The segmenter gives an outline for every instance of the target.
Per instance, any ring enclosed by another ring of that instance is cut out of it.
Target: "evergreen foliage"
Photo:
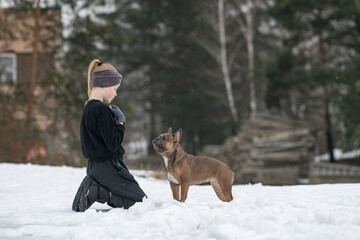
[[[328,86],[328,91],[326,95],[321,97],[324,101],[328,101],[332,107],[330,109],[332,117],[331,121],[335,138],[336,146],[340,148],[359,148],[357,125],[360,119],[356,109],[359,107],[358,94],[355,87],[358,77],[355,65],[359,56],[359,12],[359,1],[352,0],[313,1],[277,0],[269,10],[270,15],[274,17],[286,30],[287,37],[283,39],[282,52],[276,56],[275,61],[269,62],[265,70],[268,81],[266,100],[269,108],[274,107],[286,111],[292,115],[291,109],[299,109],[302,105],[310,110],[319,98],[310,93],[322,86]],[[311,42],[318,41],[321,34],[324,52],[322,57],[318,46]],[[298,100],[294,103],[294,94]],[[302,117],[295,114],[296,119]]]

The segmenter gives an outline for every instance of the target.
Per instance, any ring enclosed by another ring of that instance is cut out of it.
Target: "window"
[[[16,82],[17,78],[17,66],[16,54],[10,53],[0,53],[0,82],[3,83],[12,83]]]

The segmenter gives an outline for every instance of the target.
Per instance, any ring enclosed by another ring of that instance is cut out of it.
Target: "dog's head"
[[[160,134],[157,138],[153,139],[152,142],[154,148],[158,153],[162,155],[166,155],[174,151],[176,144],[180,142],[182,134],[182,128],[178,129],[173,135],[172,130],[170,126],[167,133]]]

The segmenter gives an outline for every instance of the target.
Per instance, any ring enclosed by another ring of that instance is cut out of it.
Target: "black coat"
[[[125,129],[123,125],[116,123],[109,107],[99,100],[90,100],[87,103],[83,112],[80,128],[81,142],[84,157],[88,159],[87,174],[91,176],[101,185],[107,189],[113,194],[117,195],[121,198],[125,198],[137,202],[141,202],[145,194],[137,182],[127,168],[123,161],[123,156],[125,152],[121,145],[123,140]]]
[[[93,159],[110,160],[114,158],[122,158],[125,152],[121,145],[124,137],[125,127],[120,124],[116,124],[110,109],[106,104],[98,100],[89,100],[85,106],[82,117],[80,127],[80,131],[81,143],[83,154],[86,159]]]

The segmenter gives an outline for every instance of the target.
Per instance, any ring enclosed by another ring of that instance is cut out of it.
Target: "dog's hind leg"
[[[226,186],[222,186],[223,192],[225,196],[227,202],[229,202],[233,200],[232,191],[232,186],[229,182],[229,184],[223,184]]]
[[[223,201],[227,201],[227,199],[226,199],[221,187],[217,180],[215,178],[211,178],[213,179],[210,179],[210,183],[212,186],[219,199]]]
[[[220,186],[224,195],[226,200],[225,201],[229,202],[233,200],[232,191],[232,184],[234,180],[234,173],[231,171],[226,174],[226,177],[224,176],[219,183]]]
[[[172,191],[173,197],[175,200],[180,201],[179,192],[179,185],[174,183],[170,181],[170,186]]]

